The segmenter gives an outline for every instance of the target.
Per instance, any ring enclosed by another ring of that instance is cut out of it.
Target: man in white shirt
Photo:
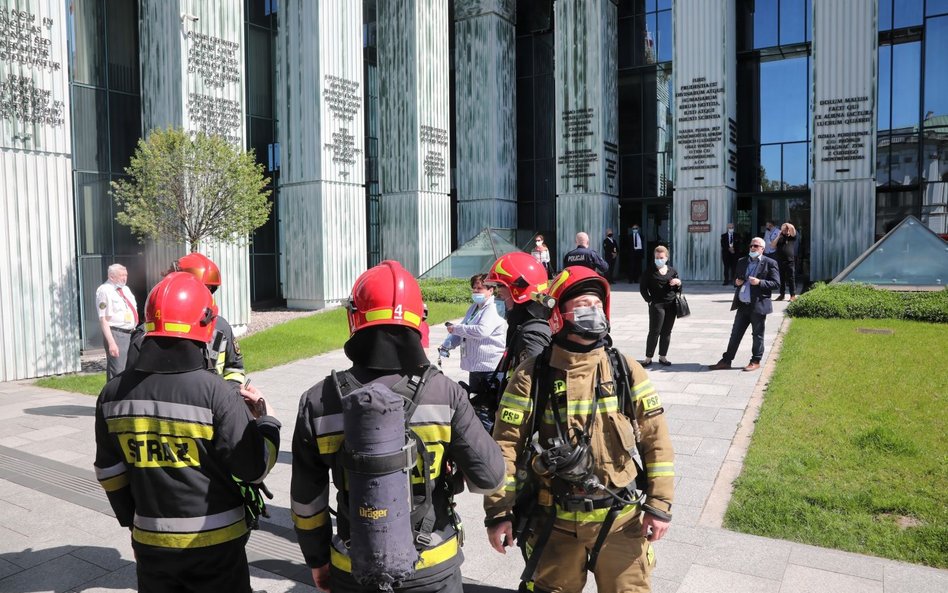
[[[97,288],[95,301],[107,358],[107,379],[111,379],[125,369],[131,331],[138,325],[138,314],[135,296],[126,285],[128,274],[127,269],[120,264],[112,264],[108,269],[108,280]]]

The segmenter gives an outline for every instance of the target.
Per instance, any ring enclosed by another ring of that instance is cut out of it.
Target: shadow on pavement
[[[698,363],[677,363],[672,359],[672,365],[667,367],[662,366],[655,363],[649,368],[647,370],[650,375],[658,375],[662,373],[689,372],[701,372],[708,369],[708,364]],[[713,362],[709,364],[715,364]]]
[[[518,589],[508,589],[485,585],[473,582],[465,581],[463,584],[463,589],[464,593],[508,593],[512,591],[516,591]]]
[[[97,546],[83,546],[67,545],[36,550],[28,548],[19,552],[9,552],[0,554],[0,565],[10,565],[21,569],[14,572],[9,571],[9,567],[3,571],[9,574],[0,580],[0,591],[7,593],[36,593],[48,591],[64,591],[83,586],[91,581],[96,581],[96,588],[112,589],[105,581],[99,579],[132,563],[122,557],[117,549]],[[114,588],[123,590],[128,589],[130,583],[123,581],[115,583]]]
[[[23,409],[25,413],[33,415],[38,415],[54,417],[75,418],[81,416],[94,416],[95,412],[94,405],[90,406],[72,405],[56,405],[52,406],[47,406]]]

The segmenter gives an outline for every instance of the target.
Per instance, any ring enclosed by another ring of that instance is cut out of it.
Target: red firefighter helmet
[[[205,343],[209,342],[213,334],[218,310],[208,289],[190,273],[182,272],[173,272],[160,281],[149,293],[145,309],[145,325],[146,337],[169,337],[194,340]]]
[[[396,325],[408,327],[419,332],[424,338],[428,332],[424,322],[427,316],[427,309],[423,302],[420,288],[415,278],[395,260],[385,260],[361,274],[356,281],[347,304],[347,311],[350,331],[350,335],[364,328],[382,325]]]
[[[490,284],[501,284],[508,289],[514,302],[520,304],[529,300],[531,292],[544,292],[548,286],[548,278],[546,270],[529,254],[522,252],[512,252],[499,257],[491,267],[485,283]]]
[[[549,322],[552,332],[556,335],[564,326],[564,320],[561,308],[562,303],[576,295],[581,293],[581,289],[593,288],[602,295],[603,307],[607,320],[610,316],[610,287],[608,281],[597,273],[589,268],[582,266],[572,266],[566,268],[553,278],[550,289],[548,294],[556,300],[556,306],[553,308]]]
[[[186,255],[178,259],[175,265],[175,271],[187,272],[193,275],[206,286],[221,286],[221,281],[220,270],[214,262],[203,254],[194,252]]]

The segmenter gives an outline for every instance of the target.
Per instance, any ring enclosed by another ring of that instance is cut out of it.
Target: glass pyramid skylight
[[[461,246],[421,275],[420,279],[437,278],[469,278],[475,274],[486,273],[493,262],[502,255],[521,250],[503,236],[506,230],[485,228],[477,235]]]
[[[948,282],[948,244],[914,216],[908,216],[840,273],[832,282],[860,282],[900,290],[910,290],[918,288],[944,287]]]

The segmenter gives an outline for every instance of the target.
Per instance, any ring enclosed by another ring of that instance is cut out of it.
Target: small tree
[[[238,149],[221,137],[198,133],[192,136],[180,129],[155,130],[139,142],[134,156],[125,171],[130,179],[112,182],[113,195],[121,210],[116,219],[128,227],[142,240],[149,238],[187,244],[195,252],[205,240],[211,239],[224,243],[237,243],[266,222],[271,208],[262,165],[256,163],[252,154]]]

